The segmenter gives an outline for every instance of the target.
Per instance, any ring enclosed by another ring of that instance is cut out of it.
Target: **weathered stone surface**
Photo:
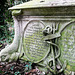
[[[71,6],[75,5],[75,0],[70,1],[72,0],[31,0],[33,1],[29,1],[29,2],[18,5],[17,5],[13,7],[9,8],[11,10],[20,9],[24,9],[28,8],[26,9],[33,8],[44,8],[48,7],[46,8],[50,7],[54,7],[67,6]]]
[[[59,43],[60,46],[61,52],[61,60],[64,61],[66,60],[68,65],[67,64],[67,69],[70,70],[71,70],[75,71],[75,22],[73,23],[72,23],[66,27],[64,27],[66,28],[62,31],[61,36],[59,40],[60,45]]]
[[[12,15],[16,15],[14,14],[19,15],[21,14],[20,13],[22,14],[20,15],[28,16],[38,16],[36,15],[41,16],[61,16],[62,15],[63,17],[66,13],[66,16],[70,16],[74,15],[75,11],[75,6],[74,8],[75,2],[75,0],[70,1],[72,0],[43,0],[45,1],[39,0],[33,0],[19,5],[14,6],[8,9],[12,10]],[[21,12],[15,12],[18,10],[21,10]],[[13,10],[17,10],[15,11]],[[34,12],[36,13],[33,13]]]
[[[46,57],[48,53],[49,44],[44,41],[46,40],[43,40],[44,35],[43,37],[43,31],[45,26],[44,25],[41,21],[30,21],[32,22],[28,23],[24,33],[24,42],[23,40],[25,54],[30,61],[35,62],[39,62],[44,59],[45,55]]]
[[[75,0],[72,1],[68,0],[55,0],[51,1],[47,0],[41,1],[43,0],[35,0],[24,3],[20,5],[15,6],[9,9],[12,10],[12,15],[16,17],[14,17],[15,27],[15,35],[13,43],[9,46],[1,51],[0,54],[0,59],[4,54],[5,56],[5,60],[9,59],[14,60],[15,57],[17,61],[18,58],[25,60],[26,61],[30,61],[34,63],[36,63],[46,68],[46,72],[48,68],[52,73],[56,74],[61,72],[66,69],[64,68],[67,66],[67,69],[71,71],[75,71],[75,38]],[[49,26],[49,30],[51,29],[50,33],[46,36],[43,35],[43,30],[47,27],[45,26]],[[59,65],[60,69],[58,72],[57,67],[58,69],[57,65]],[[67,65],[65,64],[63,63],[66,59]],[[61,48],[61,56],[60,54],[60,50]],[[60,56],[60,61],[59,59]],[[59,48],[60,46],[60,49]]]

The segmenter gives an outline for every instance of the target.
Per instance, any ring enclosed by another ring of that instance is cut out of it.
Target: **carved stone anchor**
[[[58,74],[61,73],[62,71],[64,71],[65,68],[66,68],[66,62],[64,62],[64,65],[61,64],[60,60],[59,60],[60,54],[61,54],[60,49],[59,49],[58,45],[55,44],[55,42],[57,41],[57,38],[54,39],[49,39],[49,38],[48,39],[45,39],[46,42],[47,42],[48,44],[50,44],[50,49],[52,51],[53,58],[49,60],[49,63],[47,63],[47,67],[53,74]],[[43,32],[44,36],[51,35],[51,34],[55,34],[55,31],[58,30],[58,25],[57,25],[57,28],[55,28],[56,26],[53,25],[51,28],[50,26],[47,26]],[[59,65],[60,66],[60,69],[58,70],[58,67],[57,67]],[[50,66],[51,63],[53,64]],[[52,27],[53,27],[53,28]],[[59,36],[58,36],[59,37]]]

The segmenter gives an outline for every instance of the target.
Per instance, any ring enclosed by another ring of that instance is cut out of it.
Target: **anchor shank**
[[[54,74],[56,74],[56,66],[55,55],[53,48],[53,46],[51,46],[53,57],[53,64],[54,70]]]

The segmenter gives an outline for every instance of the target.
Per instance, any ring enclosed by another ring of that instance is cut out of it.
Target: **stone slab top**
[[[26,2],[22,4],[17,5],[10,8],[8,9],[11,10],[15,10],[22,9],[35,8],[43,8],[47,7],[45,8],[50,7],[56,7],[69,6],[75,6],[75,0],[31,0],[33,1]]]

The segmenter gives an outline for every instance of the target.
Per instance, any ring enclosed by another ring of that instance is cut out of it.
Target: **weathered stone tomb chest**
[[[6,55],[6,56],[5,60],[9,58],[9,60],[17,59],[18,57],[26,61],[30,61],[34,63],[39,63],[37,64],[41,65],[46,68],[49,68],[51,72],[57,73],[56,66],[59,65],[61,66],[60,71],[59,69],[58,73],[64,70],[65,68],[71,71],[75,71],[75,0],[52,0],[54,1],[48,0],[34,0],[12,7],[8,9],[12,10],[13,20],[14,18],[15,35],[14,39],[12,44],[1,51],[0,54],[1,56]],[[23,57],[21,56],[24,55]]]

